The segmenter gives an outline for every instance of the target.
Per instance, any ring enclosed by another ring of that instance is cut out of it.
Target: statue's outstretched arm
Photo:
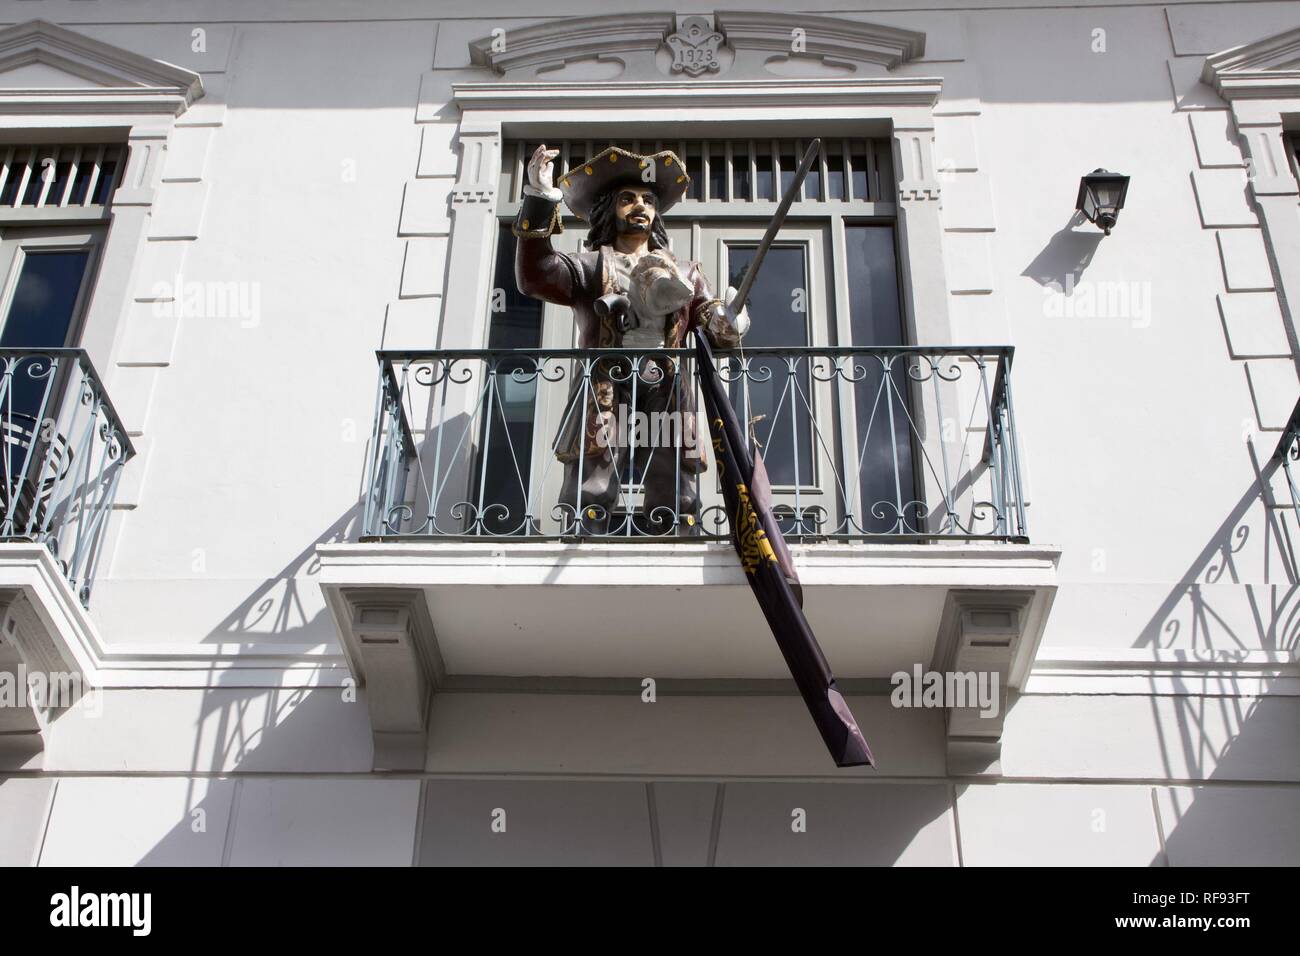
[[[521,293],[561,305],[571,305],[576,291],[581,287],[581,276],[577,266],[570,257],[554,249],[550,236],[562,230],[560,208],[561,193],[552,183],[552,162],[559,150],[549,150],[543,143],[535,151],[527,166],[528,183],[524,186],[522,202],[512,230],[518,241],[516,249],[515,270],[516,282]]]

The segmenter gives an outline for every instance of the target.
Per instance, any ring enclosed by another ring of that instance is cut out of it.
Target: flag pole
[[[798,690],[834,762],[840,767],[875,766],[875,760],[803,613],[801,589],[770,501],[770,490],[759,450],[750,454],[744,432],[714,366],[712,351],[702,329],[694,329],[701,389],[709,422],[721,485],[731,525],[732,540],[748,582],[780,650]],[[743,311],[760,266],[820,150],[820,140],[812,140],[770,223],[728,311],[734,316]]]
[[[802,184],[813,163],[817,160],[820,150],[820,139],[816,138],[810,144],[790,184],[787,188],[747,270],[733,301],[734,305],[728,305],[729,314],[737,315],[744,309],[756,276],[763,261],[786,217],[795,198],[799,193]]]

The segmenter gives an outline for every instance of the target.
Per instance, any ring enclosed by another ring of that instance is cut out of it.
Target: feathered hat
[[[591,210],[597,199],[614,187],[632,184],[644,185],[652,189],[658,197],[658,212],[664,213],[684,197],[690,184],[690,178],[682,161],[672,151],[663,151],[650,155],[639,155],[612,145],[584,163],[570,169],[561,179],[559,184],[565,203],[576,216],[589,223]]]

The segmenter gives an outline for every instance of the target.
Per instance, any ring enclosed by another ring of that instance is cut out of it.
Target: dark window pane
[[[93,161],[83,156],[83,161],[79,166],[73,182],[71,195],[69,199],[69,205],[83,205],[86,201],[93,169]]]
[[[512,164],[511,168],[518,177],[518,182],[514,184],[515,190],[519,197],[523,197],[522,188],[528,183],[527,172],[527,165],[532,153],[533,144],[526,142],[518,142],[514,148],[514,154],[511,158]],[[561,161],[557,159],[555,171],[555,179],[558,180],[559,174],[563,172]]]
[[[67,344],[77,301],[89,262],[89,249],[26,253],[0,339],[0,348],[26,349],[59,348]],[[41,356],[24,356],[13,361],[0,409],[7,443],[18,442],[9,450],[26,449],[39,416],[52,416],[55,380],[51,363]]]
[[[536,396],[536,380],[518,381],[510,374],[518,369],[529,373],[534,367],[530,361],[505,357],[496,362],[494,386],[483,398],[478,471],[473,486],[476,496],[482,479],[484,523],[489,532],[499,534],[522,532],[529,487],[529,470],[532,458]],[[508,224],[499,228],[488,343],[489,350],[536,348],[541,344],[543,303],[518,291],[514,277],[515,238]],[[486,365],[482,374],[491,374]]]
[[[748,200],[750,196],[750,161],[746,144],[735,144],[732,151],[733,173],[733,197],[738,200]]]
[[[808,406],[812,393],[807,359],[799,359],[792,375],[785,359],[750,355],[748,390],[741,381],[732,386],[731,400],[742,420],[748,419],[750,435],[758,444],[773,485],[810,485],[814,482],[812,422]],[[750,295],[748,309],[753,324],[744,341],[746,348],[808,346],[807,283],[805,256],[802,247],[776,246],[770,249]],[[729,284],[738,287],[754,255],[756,247],[728,245]]]
[[[48,348],[63,347],[67,342],[75,307],[89,259],[89,249],[54,251],[32,251],[25,253],[22,268],[0,339],[0,348]]]
[[[43,158],[38,156],[32,168],[25,193],[22,200],[23,205],[35,206],[42,190],[45,179],[49,174],[49,167],[43,163]]]
[[[0,194],[0,205],[14,206],[26,166],[25,162],[15,160],[10,166],[9,175],[3,190]]]
[[[516,240],[509,225],[504,223],[499,229],[493,287],[492,311],[489,332],[488,349],[536,348],[540,346],[541,340],[543,303],[518,291],[514,276],[514,263]]]
[[[850,315],[853,344],[863,346],[888,346],[904,344],[901,321],[893,228],[889,226],[849,225],[845,230]]]
[[[805,178],[803,186],[803,194],[807,199],[816,201],[821,199],[821,178],[820,157],[818,157],[810,168]]]
[[[117,162],[109,161],[102,165],[100,178],[96,185],[94,197],[90,200],[93,204],[104,205],[108,202],[115,187],[115,180],[117,169]]]
[[[888,140],[882,140],[876,142],[876,160],[877,176],[874,186],[873,201],[892,202],[896,200],[896,187],[894,176],[892,153],[892,143]]]
[[[55,164],[54,175],[46,201],[47,205],[56,206],[60,203],[66,188],[71,171],[71,161],[66,161]]]
[[[863,143],[856,142],[851,146],[852,183],[853,199],[860,201],[871,200],[875,198],[869,187],[869,165],[866,151]]]
[[[686,158],[687,174],[691,177],[687,197],[692,200],[703,200],[704,170],[698,148],[688,148]]]
[[[844,158],[838,149],[827,149],[827,188],[826,199],[831,200],[842,200],[846,199],[845,182]]]
[[[709,185],[709,199],[718,200],[726,198],[726,170],[725,155],[721,152],[711,152],[709,159],[708,181]]]
[[[756,199],[761,200],[774,200],[774,185],[773,178],[774,166],[770,148],[764,148],[763,144],[759,144],[757,158]]]
[[[781,171],[781,194],[783,197],[793,180],[798,167],[799,159],[795,153],[793,144],[783,143],[781,147],[780,165]]]
[[[920,530],[923,517],[912,502],[917,498],[911,439],[911,395],[904,359],[894,358],[887,378],[881,361],[875,357],[865,357],[859,362],[866,373],[854,388],[858,441],[858,479],[862,500],[858,519],[864,530],[873,533]],[[853,344],[861,346],[896,346],[904,343],[895,258],[894,231],[890,226],[847,226],[845,232],[850,315]]]

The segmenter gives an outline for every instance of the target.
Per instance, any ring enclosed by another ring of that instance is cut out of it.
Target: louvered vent
[[[0,210],[71,208],[100,209],[108,205],[120,177],[125,151],[123,144],[62,145],[43,144],[31,146],[0,146]]]
[[[707,140],[642,140],[618,142],[635,152],[648,154],[666,149],[675,151],[685,162],[692,181],[683,208],[694,202],[718,201],[762,203],[779,201],[808,143],[798,140],[744,139]],[[804,182],[799,199],[804,202],[894,202],[895,190],[891,144],[888,139],[848,139],[823,137],[823,151]],[[536,141],[507,141],[503,155],[502,194],[508,201],[519,201],[526,163],[537,145]],[[556,161],[556,173],[572,169],[610,144],[597,140],[558,140],[547,143],[561,152]]]

